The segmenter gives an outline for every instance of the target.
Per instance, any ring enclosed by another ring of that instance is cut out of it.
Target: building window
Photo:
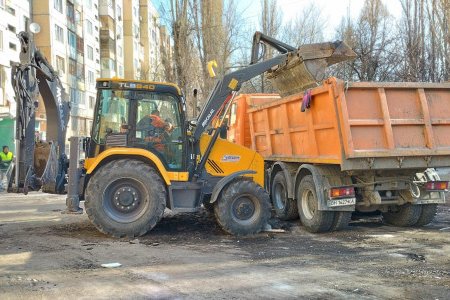
[[[87,46],[87,56],[89,60],[93,60],[94,59],[93,56],[93,48],[91,46]]]
[[[71,26],[75,26],[75,11],[73,3],[67,2],[67,14],[68,22]]]
[[[54,7],[58,12],[62,13],[63,11],[63,5],[62,0],[54,0]]]
[[[88,34],[93,35],[93,27],[92,22],[91,22],[88,20],[86,20],[86,26]]]
[[[123,56],[123,51],[121,46],[118,46],[118,56],[121,57]]]
[[[117,5],[117,11],[118,21],[121,21],[122,19],[122,11],[121,6]]]
[[[84,92],[79,92],[79,104],[83,105],[84,107],[85,103],[85,96]]]
[[[90,8],[88,9],[92,8],[93,3],[92,0],[87,0],[87,8]]]
[[[78,119],[76,117],[72,116],[71,119],[71,126],[73,131],[77,131],[78,129]],[[75,103],[74,101],[73,103]]]
[[[69,74],[75,76],[77,75],[76,70],[76,66],[77,64],[75,60],[69,58]]]
[[[77,63],[77,77],[79,81],[83,82],[85,81],[84,76],[85,72],[84,74],[84,65],[80,63]]]
[[[6,5],[6,11],[12,15],[15,16],[15,12],[16,13],[14,8],[10,7],[11,6]]]
[[[0,0],[0,7],[3,8],[5,7],[5,0]]]
[[[83,38],[82,38],[79,36],[77,36],[77,54],[81,56],[84,56],[84,42]]]
[[[89,96],[89,108],[92,109],[94,108],[95,104],[95,98],[93,96]]]
[[[64,43],[64,33],[63,28],[62,28],[59,26],[55,24],[55,32],[56,40],[62,43]]]
[[[16,50],[17,48],[16,44],[10,42],[9,44],[9,48],[12,50]]]
[[[77,45],[76,34],[70,30],[68,30],[68,40],[69,52],[69,56],[72,58],[76,58],[77,52]]]
[[[92,71],[88,71],[88,83],[92,85],[93,85],[95,80],[94,79],[94,73]]]
[[[7,27],[10,32],[15,33],[16,33],[16,27],[15,27],[11,25],[9,23]]]
[[[57,70],[63,74],[65,73],[65,63],[64,58],[60,57],[61,56],[56,56],[56,62]]]

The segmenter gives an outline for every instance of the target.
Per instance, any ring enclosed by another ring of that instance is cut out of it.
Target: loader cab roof
[[[115,78],[99,78],[96,85],[97,89],[131,89],[152,91],[159,92],[168,92],[180,96],[182,96],[181,90],[176,84],[163,82],[158,82],[138,80],[131,80]]]

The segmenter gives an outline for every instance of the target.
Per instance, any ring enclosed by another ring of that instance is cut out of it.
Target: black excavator
[[[52,68],[36,48],[31,33],[23,32],[18,35],[21,42],[21,62],[13,68],[13,84],[17,99],[17,145],[18,152],[14,175],[8,182],[9,192],[27,192],[29,188],[41,187],[45,192],[64,193],[67,185],[67,213],[81,213],[80,200],[85,200],[84,207],[92,223],[102,232],[117,237],[142,235],[152,229],[163,216],[164,209],[168,208],[175,212],[195,212],[203,206],[213,209],[219,225],[228,233],[242,235],[260,232],[270,218],[270,199],[264,188],[264,160],[258,153],[220,138],[225,123],[211,129],[212,120],[231,103],[243,83],[277,66],[286,65],[288,56],[296,50],[272,39],[268,42],[281,45],[278,55],[229,73],[219,79],[195,122],[186,120],[186,106],[181,91],[175,84],[112,78],[97,78],[97,97],[94,112],[91,136],[86,138],[70,137],[70,165],[65,153],[65,138],[69,113],[69,102],[60,81]],[[36,173],[33,163],[35,113],[38,93],[43,97],[47,116],[47,139],[52,144],[47,166],[41,176]],[[254,46],[269,39],[259,34]],[[80,144],[85,152],[85,160],[80,163]]]
[[[12,65],[12,84],[15,92],[17,104],[16,109],[16,157],[11,178],[8,181],[8,192],[22,192],[27,193],[29,189],[34,190],[41,189],[45,192],[63,194],[67,181],[68,160],[65,151],[65,145],[67,126],[69,118],[70,103],[63,86],[56,72],[36,47],[33,40],[33,34],[29,32],[20,32],[18,36],[21,46],[20,63]],[[45,106],[47,117],[47,140],[51,142],[45,146],[47,158],[43,168],[36,170],[35,165],[35,132],[36,110],[39,104],[38,99],[39,94],[41,95]]]

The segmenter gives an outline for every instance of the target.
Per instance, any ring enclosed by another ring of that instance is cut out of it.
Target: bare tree
[[[381,0],[366,0],[363,8],[356,22],[351,21],[349,17],[343,19],[340,27],[337,31],[337,38],[343,40],[353,48],[357,55],[355,60],[335,68],[336,72],[341,78],[349,80],[370,81],[391,81],[395,79],[395,70],[400,59],[396,50],[396,34],[393,19],[383,4]]]
[[[261,11],[260,20],[261,32],[271,37],[277,38],[280,33],[280,30],[282,22],[282,15],[280,10],[275,0],[261,0]],[[272,86],[268,80],[266,79],[264,73],[260,77],[260,93],[270,92],[274,91]],[[264,53],[263,59],[267,59],[273,57],[274,53],[273,49],[269,47]],[[252,81],[255,82],[256,80]]]
[[[324,29],[326,26],[326,21],[323,16],[321,9],[312,1],[303,11],[298,14],[294,20],[290,20],[283,26],[281,35],[281,39],[288,44],[296,47],[305,44],[309,44],[323,41],[324,37]]]

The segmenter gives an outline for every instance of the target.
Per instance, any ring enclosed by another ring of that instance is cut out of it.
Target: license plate
[[[344,198],[346,199],[342,199],[328,200],[328,206],[330,207],[345,206],[350,205],[354,205],[356,202],[356,198]]]

